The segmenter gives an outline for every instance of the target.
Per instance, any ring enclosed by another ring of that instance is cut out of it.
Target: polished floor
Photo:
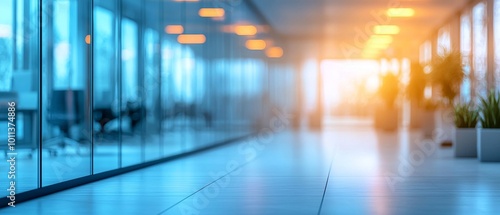
[[[242,137],[252,132],[248,129],[233,129],[229,132],[221,129],[217,130],[182,130],[165,132],[161,140],[158,135],[152,135],[145,137],[145,143],[144,152],[141,151],[141,137],[137,135],[130,135],[122,137],[122,145],[116,141],[117,137],[108,137],[100,139],[96,136],[97,143],[93,153],[94,173],[99,173],[120,168],[119,162],[121,153],[121,167],[129,166],[143,162],[176,155],[199,149],[224,140]],[[82,143],[79,147],[80,154],[76,153],[77,149],[73,146],[69,146],[64,149],[60,148],[57,149],[58,156],[51,155],[46,149],[43,152],[43,165],[42,169],[44,186],[50,185],[85,176],[92,174],[91,173],[90,163],[91,165],[90,145]],[[27,149],[19,149],[17,160],[17,188],[18,192],[22,192],[36,189],[38,180],[38,152]],[[7,161],[0,163],[1,172],[8,172],[9,168]],[[2,150],[0,154],[1,159],[7,160]],[[0,195],[8,195],[8,191],[2,190]]]
[[[465,214],[500,214],[500,163],[481,163],[474,159],[457,159],[453,157],[451,148],[441,148],[431,139],[425,139],[417,132],[402,130],[397,133],[378,132],[368,125],[359,124],[348,126],[330,126],[322,132],[302,131],[278,131],[274,133],[264,132],[245,141],[174,161],[133,172],[19,204],[14,208],[0,208],[0,214],[171,214],[175,215],[194,214],[210,214],[267,215],[284,214],[288,215],[331,214],[430,215]]]

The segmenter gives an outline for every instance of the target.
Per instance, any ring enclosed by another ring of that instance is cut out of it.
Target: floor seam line
[[[329,181],[329,179],[331,172],[333,162],[333,158],[330,164],[329,169],[329,170],[327,178],[324,189],[322,197],[318,211],[318,213],[316,214],[320,215],[321,213],[323,204],[327,189]]]
[[[221,179],[229,175],[245,166],[251,162],[251,161],[244,163],[230,172],[226,173],[228,174],[223,175],[215,180],[205,185],[191,194],[185,197],[171,206],[164,210],[157,214],[159,215],[163,214],[181,203],[182,202],[186,200],[203,190],[207,187],[215,183]]]

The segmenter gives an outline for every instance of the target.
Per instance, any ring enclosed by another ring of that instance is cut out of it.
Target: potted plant
[[[390,72],[381,77],[381,85],[379,89],[378,94],[382,102],[381,106],[379,106],[375,117],[375,123],[376,127],[385,130],[392,131],[398,129],[398,112],[395,103],[396,99],[399,94],[399,80],[398,76]]]
[[[496,92],[490,92],[488,96],[480,99],[480,120],[481,126],[478,130],[477,140],[478,146],[478,157],[480,161],[485,162],[500,162],[500,95]]]
[[[476,126],[479,118],[479,114],[472,104],[459,104],[454,107],[454,120],[455,124],[454,137],[454,153],[455,157],[477,157],[477,135]]]
[[[460,88],[465,75],[462,63],[462,56],[460,52],[455,51],[453,52],[447,52],[440,56],[435,57],[431,63],[431,67],[430,80],[433,87],[437,89],[437,91],[440,96],[441,106],[444,108],[440,110],[441,114],[440,120],[436,121],[437,125],[443,133],[439,137],[443,137],[441,146],[452,146],[451,139],[453,128],[453,103],[456,97],[460,92]]]
[[[455,98],[460,92],[461,85],[463,81],[465,74],[463,69],[462,60],[462,56],[460,52],[448,52],[443,55],[434,58],[431,64],[431,68],[430,79],[431,83],[438,89],[442,98],[442,102],[444,106],[451,107]]]
[[[409,82],[407,88],[407,94],[410,101],[411,106],[410,111],[410,128],[420,128],[422,125],[422,120],[421,116],[423,113],[424,103],[423,105],[424,99],[424,94],[425,88],[427,84],[427,77],[422,66],[418,63],[412,63],[409,78]]]

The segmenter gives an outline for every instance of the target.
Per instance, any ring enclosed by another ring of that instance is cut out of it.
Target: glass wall
[[[93,25],[93,36],[90,41],[93,46],[93,128],[94,135],[93,142],[94,143],[93,152],[94,173],[115,169],[120,167],[120,134],[121,130],[118,129],[121,113],[118,109],[120,103],[119,94],[121,85],[116,82],[120,79],[118,69],[122,67],[117,62],[120,57],[120,53],[117,50],[120,46],[118,38],[119,34],[117,25],[118,13],[116,13],[118,6],[118,2],[106,1],[96,1],[93,13],[94,20],[100,20]]]
[[[267,44],[268,49],[280,44],[267,31],[268,27],[258,19],[246,3],[223,3],[216,1],[99,0],[3,0],[0,10],[0,125],[6,127],[11,123],[16,122],[17,182],[17,193],[22,192],[199,149],[222,141],[247,135],[264,126],[269,126],[268,117],[273,107],[291,107],[294,80],[285,58],[267,58],[265,49],[248,46],[247,40],[258,40]],[[0,141],[7,142],[11,134],[5,129],[0,129]],[[8,118],[12,101],[16,104],[15,121]],[[8,145],[0,146],[5,160],[10,157]],[[216,9],[207,14],[199,13],[202,8]],[[9,166],[4,161],[0,166],[3,171],[8,172]]]
[[[39,186],[39,176],[38,172],[39,158],[37,151],[40,142],[38,137],[39,123],[39,82],[40,78],[39,71],[40,66],[39,55],[39,28],[38,20],[32,18],[38,16],[39,2],[35,0],[3,0],[0,9],[0,141],[1,159],[7,162],[0,162],[0,170],[2,174],[2,194],[10,195],[12,191],[17,193],[35,189]],[[12,188],[5,186],[11,183],[6,181],[12,181],[16,183],[15,190],[6,190]]]
[[[90,11],[91,1],[61,0],[52,0],[42,6],[45,11],[54,11],[50,13],[46,13],[42,19],[46,19],[49,24],[42,31],[42,55],[47,57],[41,62],[45,65],[42,69],[42,124],[42,160],[42,186],[49,185],[73,179],[91,174],[91,143],[93,134],[91,112],[92,103],[91,96],[92,89],[91,76],[91,48],[89,38],[91,31],[91,15]]]

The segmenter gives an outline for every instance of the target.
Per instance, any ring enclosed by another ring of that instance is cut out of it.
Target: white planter
[[[453,135],[453,131],[455,127],[454,122],[454,113],[453,109],[449,108],[442,108],[444,109],[439,109],[438,112],[439,116],[436,121],[436,128],[434,135],[435,140],[442,144],[445,143],[452,144]]]
[[[433,137],[433,136],[435,129],[436,124],[435,121],[436,121],[435,112],[433,111],[426,110],[421,113],[421,123],[422,127],[421,129],[424,136],[425,137]]]
[[[477,136],[478,150],[478,159],[482,162],[500,162],[500,129],[487,129],[479,128],[478,131]]]
[[[477,130],[474,128],[455,128],[454,133],[453,138],[454,136],[453,145],[454,153],[455,157],[477,157],[477,152],[478,148],[477,143]]]

